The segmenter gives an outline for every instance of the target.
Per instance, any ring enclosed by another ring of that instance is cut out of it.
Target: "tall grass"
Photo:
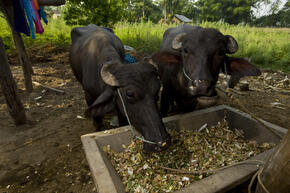
[[[244,25],[235,25],[237,26],[221,23],[217,23],[205,22],[199,25],[205,27],[216,28],[224,34],[232,35],[237,41],[239,45],[239,51],[233,56],[242,57],[246,57],[251,59],[252,63],[261,67],[290,72],[290,29],[288,28],[281,29],[273,28],[257,28]],[[163,32],[170,27],[175,27],[176,24],[169,25],[163,24],[154,24],[150,22],[144,23],[135,23],[131,24],[127,23],[119,23],[116,25],[114,30],[117,36],[122,40],[123,44],[132,46],[137,50],[141,52],[152,53],[158,50],[162,41]],[[29,47],[40,44],[51,43],[64,46],[69,46],[71,42],[70,37],[71,26],[67,26],[63,20],[63,19],[54,20],[50,18],[49,24],[44,26],[45,30],[44,35],[38,35],[34,41],[29,37],[24,37],[25,46]],[[4,40],[4,44],[8,50],[14,49],[14,45],[10,34],[10,30],[6,23],[0,18],[0,35]]]
[[[73,27],[69,26],[66,25],[63,19],[59,19],[55,20],[53,19],[49,19],[48,24],[49,25],[47,25],[43,23],[43,28],[44,26],[45,32],[42,34],[36,34],[36,39],[32,39],[31,37],[27,37],[26,35],[22,35],[25,46],[28,48],[32,46],[51,43],[57,45],[65,46],[69,46],[71,42],[70,37],[70,32]],[[8,51],[8,52],[14,50],[15,46],[13,40],[10,29],[6,21],[2,18],[0,18],[0,36],[3,40],[5,46]]]
[[[232,35],[237,41],[239,45],[239,49],[237,53],[232,56],[237,57],[246,57],[251,59],[252,63],[261,67],[290,72],[290,29],[261,28],[257,28],[248,26],[237,26],[221,23],[206,22],[201,24],[202,27],[215,28],[222,32],[224,34]],[[147,23],[130,24],[122,23],[118,24],[115,29],[116,33],[124,43],[144,52],[152,53],[158,50],[162,41],[163,32],[170,27],[175,27],[176,25],[153,24],[149,22]]]

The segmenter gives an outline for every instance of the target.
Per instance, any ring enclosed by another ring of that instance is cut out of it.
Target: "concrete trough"
[[[124,193],[125,191],[121,179],[108,159],[102,149],[103,146],[110,145],[113,150],[118,152],[123,151],[122,144],[128,145],[133,137],[128,126],[126,126],[104,132],[97,132],[81,136],[81,138],[94,182],[99,193]],[[230,128],[236,128],[243,129],[247,139],[256,140],[258,143],[269,142],[279,143],[279,139],[267,129],[249,116],[249,115],[238,110],[224,105],[222,105],[188,113],[163,118],[164,125],[169,129],[174,129],[183,128],[197,130],[206,123],[210,126],[215,125],[225,117],[226,115]],[[221,171],[201,180],[191,184],[174,193],[183,193],[187,192],[202,193],[215,193],[226,192],[231,190],[250,179],[251,177],[258,169],[257,165],[251,164],[244,164],[242,165],[234,166]],[[249,159],[266,160],[273,151],[273,149],[264,152]],[[267,125],[283,135],[288,131],[286,129],[262,120]]]

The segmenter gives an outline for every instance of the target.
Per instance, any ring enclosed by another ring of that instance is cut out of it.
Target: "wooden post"
[[[0,40],[0,84],[7,103],[8,110],[16,125],[26,124],[26,117],[24,108],[21,102],[21,101],[17,95],[17,87],[12,75],[8,62],[7,55],[6,55],[4,46],[1,37]]]
[[[268,193],[266,192],[274,193],[289,193],[290,189],[290,132],[288,131],[281,141],[276,150],[266,163],[261,174],[260,175],[260,179],[262,183],[265,187],[266,191],[264,189],[260,183],[258,182],[257,186],[256,191],[255,193]]]

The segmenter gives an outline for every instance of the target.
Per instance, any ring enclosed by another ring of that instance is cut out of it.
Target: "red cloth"
[[[33,1],[35,5],[35,7],[38,11],[40,8],[38,2],[38,0],[33,0]]]
[[[34,0],[30,0],[31,6],[34,11],[36,18],[36,20],[34,20],[36,31],[36,33],[42,34],[44,31],[43,27],[39,18],[38,12],[34,3]]]

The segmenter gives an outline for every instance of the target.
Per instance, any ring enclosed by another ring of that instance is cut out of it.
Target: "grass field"
[[[252,63],[261,67],[276,70],[280,70],[286,72],[290,72],[290,29],[264,28],[258,28],[247,26],[237,26],[225,24],[204,22],[201,26],[206,27],[217,28],[224,34],[232,35],[237,41],[239,45],[239,51],[234,56],[251,58]],[[148,22],[146,23],[134,23],[136,24],[121,23],[117,24],[114,29],[116,33],[120,38],[124,44],[129,45],[142,52],[151,53],[157,51],[162,41],[163,32],[168,28],[176,25],[155,24]],[[70,42],[70,32],[73,26],[67,26],[62,19],[54,20],[51,19],[45,29],[44,35],[37,35],[37,39],[33,40],[29,37],[24,37],[25,46],[29,47],[40,44],[50,43],[65,46],[69,46]],[[10,30],[5,21],[1,17],[0,22],[0,36],[4,41],[5,47],[11,52],[14,48],[13,41],[10,34]]]

